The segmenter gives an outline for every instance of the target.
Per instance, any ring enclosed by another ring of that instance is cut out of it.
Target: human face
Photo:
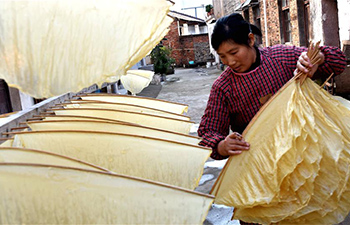
[[[223,63],[228,66],[236,72],[241,73],[248,72],[249,69],[256,59],[256,52],[254,47],[253,46],[249,46],[237,44],[235,42],[231,41],[224,41],[219,47],[217,51],[218,54]]]

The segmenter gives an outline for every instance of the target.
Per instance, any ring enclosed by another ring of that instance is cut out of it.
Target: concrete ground
[[[214,81],[219,75],[222,72],[214,67],[210,68],[199,68],[187,69],[179,68],[175,69],[175,74],[167,75],[166,80],[159,85],[151,85],[145,89],[137,95],[152,97],[169,101],[172,101],[189,105],[189,109],[186,114],[191,117],[191,120],[198,124],[202,115],[204,111],[211,87]]]

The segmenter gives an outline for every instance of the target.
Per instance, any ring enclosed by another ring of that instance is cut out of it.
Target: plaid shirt
[[[204,139],[198,144],[210,147],[213,149],[211,157],[215,159],[221,159],[228,158],[219,155],[216,148],[219,142],[224,139],[229,133],[229,129],[242,133],[245,128],[261,107],[260,98],[275,93],[289,80],[293,77],[293,73],[296,67],[297,61],[301,53],[307,51],[307,48],[294,46],[276,45],[276,46],[259,49],[261,62],[259,66],[253,70],[246,73],[236,73],[229,67],[217,78],[212,87],[206,109],[202,118],[198,131],[198,135]],[[345,57],[339,48],[324,46],[320,48],[325,57],[325,61],[318,69],[317,73],[324,77],[328,77],[332,72],[336,75],[341,73],[345,68],[346,64]]]

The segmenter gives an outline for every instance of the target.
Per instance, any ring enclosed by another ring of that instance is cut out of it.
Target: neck
[[[258,48],[254,46],[253,45],[252,49],[254,57],[253,62],[251,66],[247,72],[255,69],[256,68],[260,65],[260,53]]]

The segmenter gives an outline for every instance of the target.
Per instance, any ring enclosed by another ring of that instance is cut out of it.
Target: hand
[[[307,52],[303,52],[300,56],[297,63],[296,70],[294,71],[294,75],[295,75],[299,72],[304,72],[308,77],[312,77],[317,70],[319,65],[320,65],[324,62],[324,58],[325,58],[322,52],[318,52],[320,53],[316,56],[316,62],[318,63],[312,64],[307,54]]]
[[[223,140],[218,144],[218,153],[223,156],[228,156],[241,154],[243,150],[244,151],[248,151],[250,146],[249,143],[245,142],[244,139],[239,133],[235,132],[229,135]]]

